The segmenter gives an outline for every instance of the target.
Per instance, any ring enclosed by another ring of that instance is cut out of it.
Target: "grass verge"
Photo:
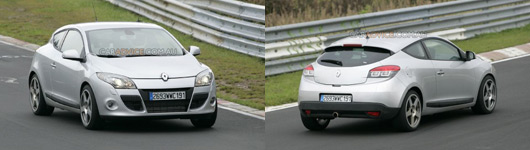
[[[504,48],[515,46],[523,44],[530,42],[530,24],[523,27],[519,28],[510,29],[495,33],[491,33],[479,35],[473,38],[465,40],[453,41],[454,43],[462,49],[472,51],[478,54],[481,53]],[[265,95],[266,106],[271,106],[294,102],[298,101],[297,100],[298,94],[298,88],[300,81],[301,75],[301,71],[296,71],[298,72],[289,73],[268,77],[266,79]]]
[[[155,23],[163,27],[170,32],[187,48],[191,45],[200,46],[202,53],[197,58],[212,69],[216,75],[218,90],[218,97],[255,108],[263,110],[265,105],[264,98],[264,88],[265,84],[264,69],[264,63],[263,59],[256,58],[212,45],[198,40],[188,35],[183,34],[173,29],[126,10],[104,1],[100,0],[78,0],[74,1],[66,0],[2,0],[0,3],[0,34],[9,36],[29,42],[41,45],[45,44],[56,29],[64,25],[85,22],[94,22],[94,17],[92,7],[93,1],[98,17],[98,21],[135,21],[139,18],[143,22]]]

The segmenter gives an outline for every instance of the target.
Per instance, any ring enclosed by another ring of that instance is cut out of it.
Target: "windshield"
[[[332,47],[325,49],[325,52],[318,58],[317,62],[322,65],[326,66],[335,67],[349,67],[360,66],[370,64],[381,60],[388,57],[392,54],[390,51],[384,49],[373,47]]]
[[[107,29],[88,31],[86,32],[90,51],[93,54],[102,57],[115,57],[160,56],[179,56],[184,54],[183,50],[177,42],[166,32],[160,29],[138,28],[119,28],[115,29]]]

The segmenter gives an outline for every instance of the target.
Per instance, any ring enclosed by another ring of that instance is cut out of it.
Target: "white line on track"
[[[218,107],[223,109],[237,113],[248,116],[258,119],[263,120],[265,120],[265,117],[260,116],[253,114],[245,112],[232,108],[219,105],[218,106]]]

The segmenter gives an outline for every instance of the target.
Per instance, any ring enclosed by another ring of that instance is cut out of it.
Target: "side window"
[[[414,57],[422,59],[426,59],[427,57],[423,47],[421,44],[421,42],[417,42],[409,46],[402,50],[406,53]]]
[[[68,32],[66,31],[62,31],[57,33],[53,36],[53,38],[52,42],[54,47],[58,50],[60,49],[61,45],[60,45],[64,38],[64,35]]]
[[[71,49],[78,51],[79,54],[81,54],[83,49],[83,43],[82,38],[80,33],[74,30],[70,30],[66,36],[63,44],[61,48],[62,53],[63,52],[67,50],[73,50]]]
[[[429,39],[423,41],[427,49],[427,51],[431,57],[431,59],[438,60],[461,60],[461,57],[458,49],[446,42],[435,39]]]

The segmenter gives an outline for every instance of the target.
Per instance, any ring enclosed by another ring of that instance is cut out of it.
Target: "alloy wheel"
[[[89,91],[85,89],[82,93],[81,96],[81,116],[83,124],[86,126],[90,123],[92,116],[92,110],[91,95]]]
[[[483,89],[483,101],[485,108],[489,111],[490,111],[495,107],[496,101],[496,87],[495,83],[492,79],[488,79],[485,83]]]
[[[407,123],[408,123],[410,127],[414,128],[417,127],[420,121],[421,117],[421,110],[422,112],[421,106],[422,108],[421,103],[419,98],[418,95],[414,94],[412,94],[407,98],[406,109],[406,115]]]
[[[30,83],[30,101],[32,109],[33,112],[37,111],[39,105],[40,95],[40,86],[39,82],[37,78],[33,78]]]

